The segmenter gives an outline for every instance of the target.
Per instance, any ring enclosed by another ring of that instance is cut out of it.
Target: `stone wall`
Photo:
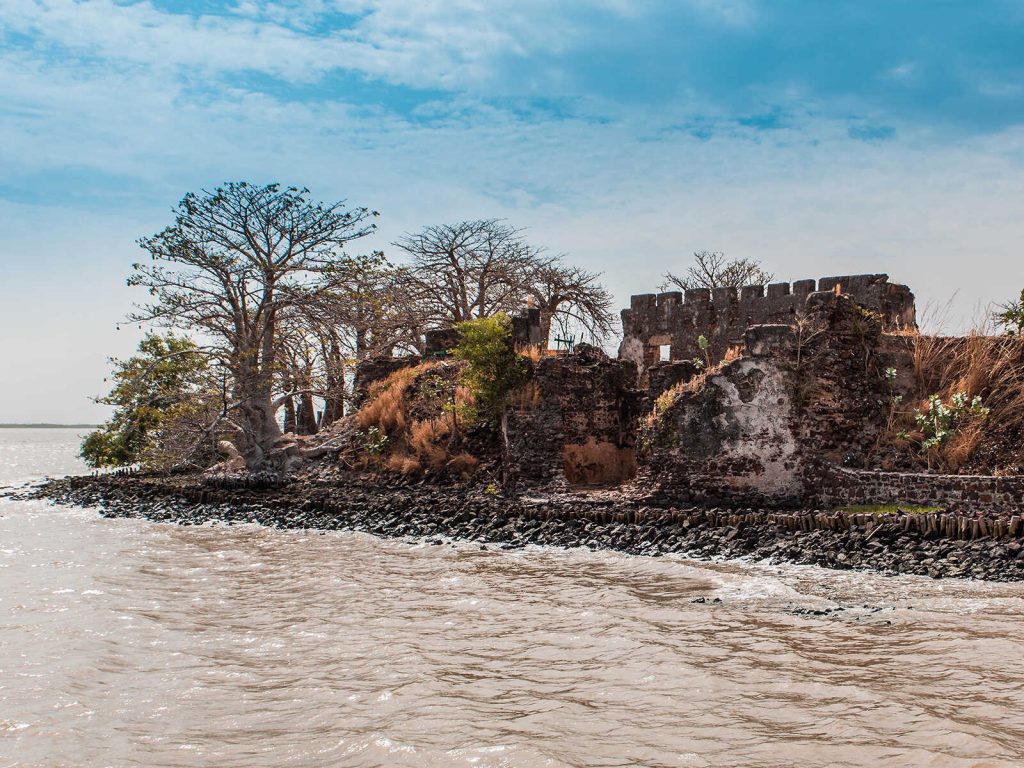
[[[635,474],[636,419],[640,394],[636,389],[636,367],[630,362],[609,359],[601,350],[589,345],[579,345],[573,354],[541,358],[536,364],[530,382],[520,391],[513,394],[502,423],[503,464],[509,480],[533,483],[565,482],[571,485],[607,485],[621,483]]]
[[[512,340],[515,348],[520,349],[539,346],[545,348],[547,347],[547,339],[543,337],[541,318],[541,312],[539,308],[530,307],[511,317],[512,329]]]
[[[511,343],[517,349],[535,346],[546,347],[547,340],[543,334],[541,312],[538,308],[528,307],[511,317]],[[461,335],[457,327],[449,327],[426,330],[424,337],[424,354],[428,357],[445,357],[460,343]]]
[[[884,438],[893,390],[905,385],[899,378],[913,376],[913,344],[908,339],[883,335],[880,316],[865,311],[845,295],[817,291],[808,296],[806,323],[800,327],[785,324],[752,326],[745,333],[740,358],[672,393],[673,397],[647,419],[641,433],[640,478],[667,499],[706,506],[756,506],[835,508],[859,504],[895,504],[937,506],[974,514],[1018,511],[1024,503],[1024,475],[1003,476],[934,474],[877,470],[877,445]],[[884,376],[888,366],[902,371],[893,384]],[[954,349],[960,342],[954,339],[947,348]]]
[[[630,307],[622,311],[623,338],[618,357],[636,362],[642,372],[662,357],[662,348],[667,346],[670,360],[685,360],[705,356],[697,342],[699,336],[704,335],[710,343],[708,352],[713,360],[721,359],[729,347],[741,343],[746,327],[765,324],[791,324],[804,312],[807,298],[814,292],[832,292],[837,288],[862,306],[881,315],[884,329],[916,328],[914,296],[907,286],[889,282],[887,274],[832,277],[738,288],[696,289],[680,292],[638,295],[631,297]]]
[[[973,511],[1019,511],[1024,503],[1024,476],[947,475],[856,470],[826,465],[816,467],[814,501],[821,506],[831,508],[863,504],[899,504],[935,506]]]
[[[882,325],[878,315],[867,312],[846,295],[817,291],[806,298],[808,313],[801,327],[788,324],[748,326],[740,344],[741,356],[670,392],[646,420],[641,435],[641,472],[668,497],[699,504],[790,506],[802,505],[817,492],[818,479],[807,467],[816,462],[862,467],[885,424],[888,391],[883,362],[877,353]]]
[[[798,504],[805,494],[804,477],[800,449],[794,427],[794,388],[792,370],[769,349],[750,343],[744,356],[725,365],[721,369],[674,392],[672,402],[650,416],[641,434],[644,479],[659,488],[662,495],[680,502],[707,505],[754,505],[787,506]],[[775,339],[778,333],[793,333],[788,326],[766,327],[767,338]]]
[[[377,357],[365,359],[359,363],[354,374],[353,389],[354,401],[357,406],[365,397],[371,386],[375,383],[383,380],[398,370],[419,365],[422,359],[417,354],[398,357]]]

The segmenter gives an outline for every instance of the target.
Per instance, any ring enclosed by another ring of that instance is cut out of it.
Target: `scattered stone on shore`
[[[951,539],[889,525],[872,524],[804,530],[787,516],[787,526],[774,521],[743,523],[743,519],[774,519],[751,509],[746,516],[695,509],[658,510],[627,500],[564,498],[510,499],[468,488],[399,484],[385,486],[363,479],[326,484],[261,482],[258,486],[206,489],[193,483],[103,475],[51,480],[24,494],[68,505],[96,506],[104,516],[134,518],[185,525],[251,523],[282,529],[345,530],[438,543],[446,539],[478,542],[482,547],[512,549],[535,545],[612,550],[634,555],[657,556],[672,553],[700,559],[734,558],[816,565],[836,569],[874,570],[886,574],[914,574],[940,578],[968,578],[1007,581],[1024,580],[1024,546],[1020,540],[985,537],[972,540]]]

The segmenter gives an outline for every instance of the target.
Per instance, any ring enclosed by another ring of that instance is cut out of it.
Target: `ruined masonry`
[[[915,297],[907,286],[890,282],[886,274],[871,274],[802,280],[791,283],[746,286],[741,288],[692,289],[684,292],[632,295],[629,308],[622,311],[623,339],[619,351],[619,358],[635,362],[642,373],[661,360],[681,361],[704,357],[697,339],[702,335],[710,342],[708,352],[713,360],[721,359],[729,347],[739,345],[747,327],[765,324],[794,324],[804,313],[808,296],[815,292],[833,292],[837,289],[863,307],[880,315],[885,331],[916,328]]]
[[[941,500],[995,510],[1020,497],[1024,476],[992,478],[902,474],[866,468],[873,449],[886,431],[886,404],[895,393],[909,392],[909,381],[886,379],[885,371],[914,371],[913,345],[901,331],[916,330],[914,296],[907,286],[890,282],[886,274],[829,277],[779,284],[632,296],[630,308],[622,312],[624,337],[617,360],[584,343],[569,353],[536,357],[527,385],[511,392],[501,426],[500,473],[507,486],[552,490],[591,486],[627,486],[655,493],[662,502],[709,507],[754,508]],[[528,310],[513,320],[513,343],[520,348],[541,344],[537,310]],[[364,362],[356,379],[360,389],[420,357]],[[450,330],[431,333],[426,356],[441,354],[453,344]],[[697,342],[702,334],[710,343],[705,351]]]

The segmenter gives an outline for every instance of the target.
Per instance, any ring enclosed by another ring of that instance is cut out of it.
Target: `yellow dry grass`
[[[422,470],[422,466],[416,458],[404,453],[397,453],[388,457],[386,461],[387,468],[395,472],[405,475],[412,475],[419,474]]]
[[[426,363],[398,370],[382,381],[374,384],[369,389],[367,402],[362,406],[356,415],[357,422],[362,429],[374,426],[386,433],[403,430],[406,424],[406,392],[417,377],[434,367],[437,363]]]
[[[937,394],[946,402],[954,393],[963,392],[970,398],[978,396],[989,410],[988,416],[972,420],[963,426],[943,445],[933,450],[929,457],[936,465],[954,472],[965,465],[988,433],[994,428],[1024,433],[1024,339],[1018,337],[990,336],[981,328],[963,337],[928,336],[909,333],[901,334],[911,346],[914,380],[911,402],[919,402],[919,409],[924,407],[930,395]],[[903,425],[912,426],[912,413],[903,414]]]
[[[463,475],[472,473],[479,464],[479,459],[467,452],[460,452],[451,458],[447,465],[447,469],[453,473]]]
[[[566,444],[563,448],[563,468],[567,481],[573,485],[613,485],[620,484],[634,477],[636,473],[636,462],[634,450],[630,448],[617,446],[610,442],[598,441],[592,438],[585,443],[579,444]]]
[[[519,354],[528,359],[535,364],[545,355],[540,345],[528,345],[524,347],[518,347],[516,350]]]
[[[509,393],[509,405],[517,410],[528,411],[532,411],[539,407],[541,400],[541,392],[540,388],[534,380],[531,380]]]
[[[448,462],[448,454],[445,448],[438,443],[450,435],[450,424],[447,418],[443,417],[438,418],[414,422],[410,427],[407,438],[408,447],[416,456],[419,460],[421,465],[436,469],[443,467]]]
[[[376,427],[388,436],[388,456],[381,462],[388,470],[407,475],[417,475],[429,470],[435,471],[447,468],[459,473],[471,471],[479,462],[468,453],[462,452],[453,457],[451,453],[452,438],[461,429],[460,416],[473,407],[474,399],[471,388],[456,383],[453,394],[454,408],[451,402],[432,402],[428,399],[437,395],[412,395],[410,390],[422,376],[441,365],[437,361],[399,370],[370,388],[368,400],[356,414],[356,420],[360,428]],[[432,411],[438,415],[426,418],[416,418],[409,414],[423,414],[425,405],[427,413]],[[421,385],[417,385],[415,392],[421,391]]]
[[[721,366],[734,361],[742,357],[743,347],[740,345],[732,345],[727,350],[721,362],[714,368],[717,370],[721,368]]]

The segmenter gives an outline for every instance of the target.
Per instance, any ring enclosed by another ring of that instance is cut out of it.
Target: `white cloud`
[[[57,45],[80,56],[148,66],[155,69],[186,68],[221,74],[251,70],[298,82],[313,80],[336,68],[418,87],[458,87],[486,81],[492,74],[490,63],[504,56],[526,56],[536,51],[559,53],[582,39],[584,12],[601,10],[603,5],[572,3],[557,8],[543,2],[505,2],[484,4],[470,0],[407,2],[340,2],[334,9],[322,3],[289,4],[244,2],[232,14],[195,16],[158,10],[149,2],[122,4],[106,0],[11,0],[0,16],[3,25],[10,31],[38,36],[49,45]],[[359,15],[352,24],[340,22],[331,15],[334,10]],[[537,18],[551,17],[551,25],[537,25]]]
[[[351,0],[288,2],[242,0],[219,15],[163,12],[148,1],[121,3],[110,0],[8,0],[0,14],[0,28],[38,37],[45,46],[55,46],[87,61],[104,60],[115,65],[145,66],[155,70],[184,69],[219,76],[251,70],[297,83],[314,81],[331,71],[346,71],[400,85],[458,90],[509,85],[502,63],[510,59],[552,58],[599,45],[603,37],[615,32],[617,21],[634,21],[653,14],[661,4],[652,0],[575,0],[555,4],[547,0]],[[748,0],[721,2],[687,0],[695,12],[730,25],[748,25],[755,15]]]
[[[895,139],[871,144],[848,140],[845,123],[795,114],[784,128],[762,132],[710,118],[706,141],[678,128],[694,113],[691,104],[663,104],[656,110],[619,110],[601,120],[517,111],[516,105],[457,95],[422,106],[408,117],[374,104],[324,99],[307,101],[248,90],[231,74],[249,66],[297,80],[314,78],[329,68],[348,67],[397,82],[463,85],[491,78],[495,58],[582,44],[581,27],[558,24],[565,7],[540,31],[527,25],[544,3],[479,3],[340,2],[335,5],[246,4],[225,18],[170,16],[145,3],[124,7],[106,1],[10,0],[1,13],[8,30],[41,30],[40,44],[0,55],[0,164],[8,197],[40,198],[40,205],[3,205],[0,216],[19,225],[0,232],[0,265],[19,264],[23,273],[0,283],[0,321],[20,329],[17,354],[32,360],[33,376],[57,382],[61,389],[41,399],[28,379],[0,379],[0,403],[18,404],[19,413],[0,413],[0,421],[92,418],[85,396],[100,392],[107,354],[124,354],[131,345],[112,328],[133,296],[120,283],[137,252],[133,240],[166,224],[170,206],[187,191],[235,178],[303,184],[325,199],[344,198],[382,210],[380,237],[366,247],[383,247],[404,230],[459,217],[506,216],[542,243],[604,273],[621,304],[634,292],[653,290],[665,269],[680,267],[692,250],[709,247],[761,259],[783,279],[843,272],[886,271],[915,288],[922,302],[943,301],[958,290],[957,316],[968,317],[976,304],[1009,298],[1023,283],[1017,244],[1024,240],[1018,201],[1024,197],[1024,135],[1019,129],[945,145],[922,131],[898,124]],[[354,25],[323,38],[308,35],[335,9],[359,16]],[[606,13],[637,14],[636,7],[609,1]],[[52,45],[74,48],[76,57],[55,56]]]

